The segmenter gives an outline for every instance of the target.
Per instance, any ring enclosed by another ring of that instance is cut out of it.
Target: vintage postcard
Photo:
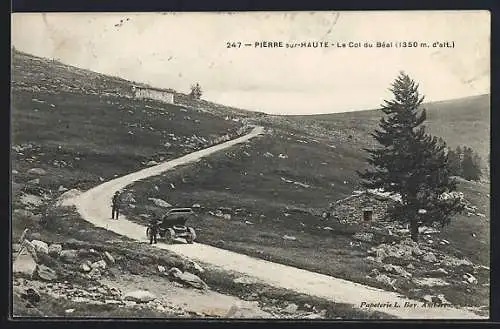
[[[276,319],[314,320],[387,319],[490,319],[490,15],[488,11],[431,11],[79,13],[12,13],[11,61],[12,318],[41,317],[89,318]]]

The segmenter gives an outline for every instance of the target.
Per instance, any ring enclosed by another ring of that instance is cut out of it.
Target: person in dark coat
[[[112,199],[112,219],[119,219],[118,218],[119,214],[120,202],[120,196],[118,190],[114,195]],[[115,217],[116,214],[116,218]]]
[[[157,218],[153,217],[150,222],[150,227],[149,225],[150,231],[150,244],[156,244],[157,242],[157,237],[159,230],[159,222]]]

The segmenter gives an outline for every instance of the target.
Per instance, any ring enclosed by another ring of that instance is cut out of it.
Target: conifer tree
[[[426,133],[423,123],[426,119],[426,110],[419,110],[424,98],[419,94],[418,85],[405,73],[401,72],[392,85],[390,90],[394,96],[394,100],[384,101],[381,110],[385,115],[380,120],[379,127],[371,136],[381,145],[373,149],[366,149],[369,155],[367,160],[371,167],[364,172],[358,172],[362,180],[362,185],[369,189],[379,189],[401,196],[401,202],[389,209],[389,218],[406,223],[410,223],[411,238],[418,242],[418,228],[424,224],[431,225],[437,222],[442,225],[448,224],[452,215],[462,210],[463,206],[460,194],[456,193],[456,183],[450,176],[450,171],[448,165],[448,156],[445,143]]]
[[[190,97],[194,99],[200,99],[202,95],[202,91],[201,87],[199,83],[197,83],[191,86],[191,88]]]

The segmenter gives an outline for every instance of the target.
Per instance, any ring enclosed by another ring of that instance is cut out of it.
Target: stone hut
[[[174,91],[170,89],[163,89],[150,87],[134,86],[133,85],[132,90],[135,99],[149,99],[156,100],[171,104],[174,104]]]
[[[399,202],[399,198],[376,190],[368,190],[364,191],[357,191],[352,195],[346,198],[340,200],[330,205],[330,216],[342,222],[360,222],[381,221],[385,220],[388,208],[395,203]]]

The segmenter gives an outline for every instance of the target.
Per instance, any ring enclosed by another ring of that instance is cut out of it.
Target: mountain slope
[[[35,166],[43,168],[51,174],[41,179],[41,183],[56,189],[59,185],[68,185],[81,188],[88,188],[106,179],[144,167],[147,162],[176,157],[217,142],[226,134],[235,135],[243,124],[239,118],[231,116],[234,120],[225,117],[231,112],[212,113],[209,108],[200,109],[194,106],[187,109],[182,106],[132,98],[131,93],[132,82],[62,64],[58,62],[14,51],[12,58],[12,73],[11,112],[12,142],[15,148],[12,154],[13,168],[20,173]]]
[[[424,124],[428,127],[428,131],[434,135],[441,137],[453,148],[460,145],[467,145],[473,148],[481,156],[484,161],[487,161],[490,150],[490,94],[445,101],[426,103],[421,107],[426,109],[427,115],[427,120]],[[369,134],[378,124],[379,120],[383,113],[376,110],[370,110],[366,111],[350,112],[305,116],[294,116],[290,118],[317,124],[327,129],[343,129],[347,130],[351,129],[362,136],[369,138]]]

